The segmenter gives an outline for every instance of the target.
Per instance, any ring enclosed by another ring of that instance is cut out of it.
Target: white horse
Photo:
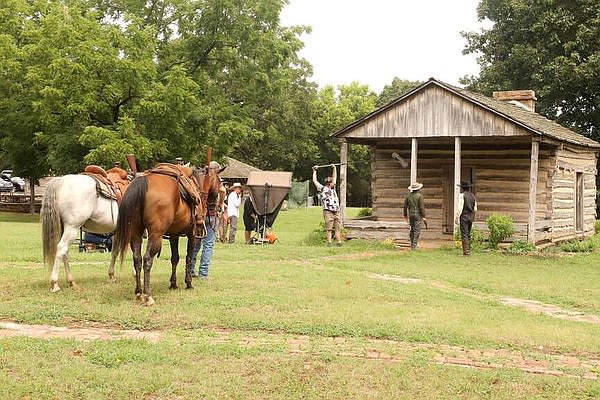
[[[67,280],[69,286],[75,286],[69,265],[68,254],[70,244],[77,238],[80,228],[90,232],[100,234],[113,232],[116,226],[118,214],[118,204],[116,200],[105,197],[99,193],[97,181],[89,175],[67,175],[52,179],[46,189],[42,203],[41,214],[43,249],[44,264],[52,268],[50,279],[52,293],[60,290],[58,283],[60,265],[63,261]],[[127,172],[119,168],[113,168],[105,173],[107,178],[122,192],[128,184]],[[114,266],[116,257],[112,256],[108,273],[110,280],[114,279]]]

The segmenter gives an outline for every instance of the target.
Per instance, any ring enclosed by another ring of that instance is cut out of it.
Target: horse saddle
[[[97,194],[108,199],[117,201],[118,204],[120,204],[125,189],[129,183],[128,175],[126,171],[118,167],[114,167],[107,171],[105,171],[102,167],[94,165],[89,165],[85,167],[83,174],[95,179]]]
[[[200,189],[193,178],[193,171],[190,167],[182,165],[176,165],[168,163],[158,163],[155,167],[145,173],[152,173],[161,174],[173,177],[178,183],[181,196],[185,201],[194,205],[200,204],[202,200]]]

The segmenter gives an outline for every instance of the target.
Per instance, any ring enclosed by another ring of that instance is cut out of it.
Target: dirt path
[[[543,314],[552,317],[562,319],[596,324],[600,324],[600,316],[586,314],[582,312],[567,310],[558,306],[530,300],[507,297],[499,298],[463,288],[455,287],[438,282],[412,278],[407,278],[393,275],[369,274],[368,277],[372,279],[387,280],[394,281],[403,284],[421,284],[448,291],[459,292],[464,295],[470,296],[474,298],[497,301],[506,306],[523,308],[532,313]]]
[[[283,345],[288,354],[302,356],[323,356],[344,357],[392,363],[415,359],[423,360],[428,363],[483,369],[513,368],[527,373],[597,380],[600,369],[600,359],[589,357],[579,354],[555,354],[540,352],[527,353],[501,349],[468,349],[457,346],[407,342],[392,340],[316,337],[292,335],[257,331],[248,332],[214,328],[205,328],[210,334],[206,340],[212,345],[231,344],[244,347],[270,347]],[[163,333],[156,331],[121,330],[101,328],[72,328],[43,325],[27,325],[8,322],[0,322],[0,338],[6,337],[23,336],[49,339],[60,338],[84,341],[99,340],[138,339],[156,343],[163,339]]]
[[[202,330],[209,333],[207,340],[211,345],[230,344],[245,347],[265,347],[282,346],[288,354],[302,356],[324,356],[345,357],[391,363],[414,359],[422,360],[429,363],[481,369],[513,368],[528,373],[598,380],[600,372],[600,359],[584,354],[554,354],[543,350],[526,352],[514,350],[496,349],[469,349],[457,346],[362,338],[336,338],[295,335],[262,331],[239,331],[207,327]],[[151,343],[156,343],[164,339],[168,333],[159,331],[122,330],[99,327],[72,328],[43,325],[31,325],[19,324],[7,321],[0,321],[0,339],[4,337],[24,336],[51,339],[56,338],[73,339],[82,341],[131,339],[146,340]],[[600,324],[600,317],[579,312],[569,311],[554,305],[528,300],[506,297],[498,298],[467,289],[431,281],[392,275],[368,274],[367,278],[393,281],[403,284],[422,284],[444,290],[456,292],[481,299],[494,300],[511,307],[521,307],[528,311],[566,320]],[[357,258],[368,257],[371,253],[363,253],[351,256]]]

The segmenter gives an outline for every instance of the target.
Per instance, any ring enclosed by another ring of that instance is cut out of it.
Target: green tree
[[[377,99],[376,106],[378,108],[388,104],[421,84],[421,81],[415,81],[403,80],[395,76],[392,81],[389,85],[385,85]]]
[[[332,138],[331,134],[349,124],[373,111],[376,103],[377,95],[370,90],[368,86],[353,81],[350,85],[340,85],[337,91],[331,86],[325,86],[319,93],[315,108],[318,111],[313,121],[313,128],[316,133],[315,142],[319,149],[319,157],[314,160],[315,164],[326,164],[338,161],[340,156],[337,141]],[[371,154],[369,146],[351,144],[349,148],[348,161],[348,205],[365,206],[371,204],[371,190],[370,186],[371,176],[370,162]]]
[[[479,20],[490,20],[493,24],[491,28],[476,32],[462,33],[468,42],[464,54],[479,54],[478,61],[482,70],[478,77],[466,77],[461,81],[474,90],[489,94],[494,90],[535,89],[538,100],[536,107],[538,112],[592,138],[599,139],[600,111],[600,2],[592,0],[552,1],[506,0],[482,0],[478,7]]]

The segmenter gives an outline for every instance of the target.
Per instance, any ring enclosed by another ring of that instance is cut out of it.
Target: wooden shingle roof
[[[247,179],[250,171],[261,171],[260,169],[235,159],[230,157],[225,157],[224,164],[227,167],[218,175],[224,179]]]
[[[522,127],[534,135],[545,136],[556,140],[574,144],[581,146],[600,149],[600,143],[588,138],[569,129],[539,114],[527,110],[507,102],[495,99],[476,93],[471,92],[445,83],[432,78],[431,79],[395,100],[347,126],[333,134],[333,136],[339,136],[359,126],[399,104],[403,102],[415,94],[433,85],[437,86],[452,93],[508,120]]]

